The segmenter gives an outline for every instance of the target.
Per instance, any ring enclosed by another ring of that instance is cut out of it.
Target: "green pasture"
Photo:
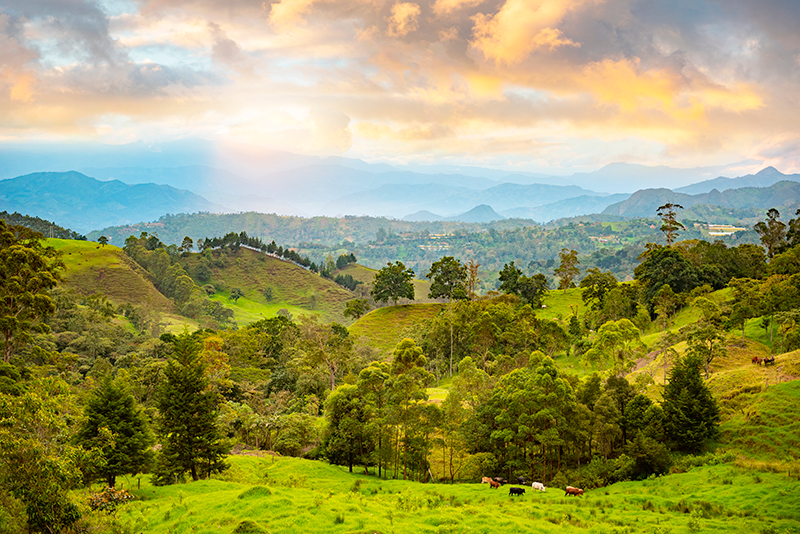
[[[581,288],[572,288],[565,290],[551,290],[546,293],[543,300],[544,307],[536,311],[537,317],[549,319],[562,320],[568,323],[570,317],[573,313],[573,309],[577,309],[579,318],[583,315],[588,308],[584,303],[581,297]]]
[[[111,245],[101,246],[94,242],[58,239],[46,239],[46,244],[61,252],[61,258],[65,266],[62,276],[64,285],[85,295],[101,293],[116,305],[127,302],[148,306],[160,312],[174,312],[174,306],[171,301],[158,292],[149,281],[145,273],[119,248]]]
[[[390,354],[398,342],[402,340],[402,333],[404,329],[426,319],[433,317],[439,312],[443,305],[431,303],[432,304],[424,304],[389,306],[373,310],[362,317],[348,328],[352,336],[363,336],[369,345],[384,354]]]
[[[138,499],[120,509],[117,520],[132,532],[188,534],[233,533],[459,533],[531,532],[558,533],[705,533],[720,532],[787,533],[800,531],[800,481],[783,474],[752,470],[729,464],[695,468],[687,472],[587,491],[582,497],[565,497],[562,489],[550,488],[544,493],[528,489],[523,497],[510,497],[507,485],[495,490],[479,483],[447,485],[383,479],[364,474],[363,467],[355,467],[353,472],[321,462],[291,458],[232,456],[230,470],[214,479],[156,488],[143,478],[140,490],[133,479],[126,482]]]

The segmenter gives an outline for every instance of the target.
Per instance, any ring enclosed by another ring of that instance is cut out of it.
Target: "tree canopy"
[[[412,282],[414,275],[414,271],[408,268],[400,261],[396,261],[379,270],[375,275],[371,292],[376,301],[385,302],[392,300],[395,306],[400,298],[405,298],[410,300],[414,300],[414,287]]]

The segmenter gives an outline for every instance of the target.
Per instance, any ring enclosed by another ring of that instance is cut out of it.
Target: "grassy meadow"
[[[102,293],[113,303],[118,305],[127,302],[150,306],[154,309],[163,312],[175,312],[173,303],[156,290],[150,281],[146,272],[128,257],[122,249],[111,245],[101,246],[94,242],[57,239],[47,239],[46,244],[62,252],[62,260],[66,268],[62,273],[66,287],[85,295]]]
[[[684,472],[637,482],[625,482],[590,491],[579,497],[565,497],[562,489],[550,488],[545,493],[532,491],[529,486],[524,496],[510,497],[507,485],[493,491],[487,484],[429,484],[385,479],[354,472],[318,461],[276,457],[232,456],[230,470],[212,479],[181,485],[154,487],[143,477],[140,490],[131,489],[138,499],[120,509],[117,520],[131,532],[188,534],[235,533],[460,533],[530,532],[545,533],[709,533],[713,532],[782,533],[800,532],[800,481],[783,473],[764,472],[728,464],[698,467]],[[126,487],[135,489],[136,481],[128,478]]]
[[[389,355],[397,343],[402,340],[402,334],[404,330],[425,319],[433,317],[440,311],[443,304],[429,304],[405,305],[392,306],[375,309],[363,316],[349,328],[351,335],[364,337],[369,345],[383,354]]]

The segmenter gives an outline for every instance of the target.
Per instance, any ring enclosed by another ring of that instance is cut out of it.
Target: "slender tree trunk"
[[[452,308],[450,311],[450,371],[449,375],[451,379],[453,376],[453,325]],[[452,301],[451,304],[452,307]]]

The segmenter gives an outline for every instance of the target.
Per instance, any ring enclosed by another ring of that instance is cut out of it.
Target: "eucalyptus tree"
[[[766,215],[766,219],[755,224],[753,228],[755,232],[759,235],[761,242],[767,252],[767,256],[771,260],[780,247],[785,243],[786,237],[786,225],[779,220],[780,214],[778,210],[774,208],[770,208]]]
[[[683,229],[686,227],[676,219],[677,215],[676,209],[685,209],[680,204],[667,203],[657,208],[657,215],[661,218],[662,222],[660,229],[664,233],[667,240],[668,247],[671,247],[678,235],[678,231]]]
[[[42,245],[43,235],[24,227],[7,225],[4,220],[0,220],[0,340],[3,344],[3,354],[4,362],[8,363],[19,350],[33,341],[33,334],[46,332],[50,330],[43,322],[44,317],[56,311],[55,305],[48,291],[56,286],[60,278],[59,273],[64,267],[58,252],[54,248]]]

